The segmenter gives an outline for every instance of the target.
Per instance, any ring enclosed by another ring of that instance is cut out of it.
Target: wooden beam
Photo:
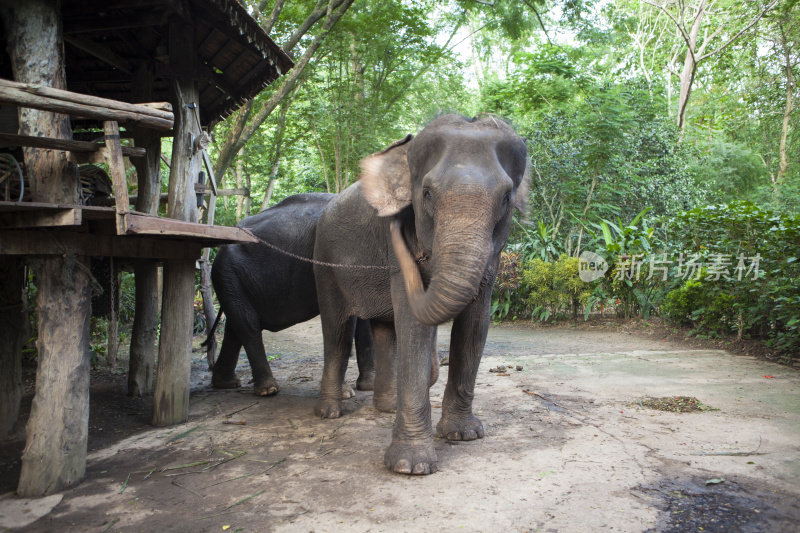
[[[29,147],[49,149],[83,153],[97,152],[102,149],[106,145],[88,141],[81,141],[69,140],[46,137],[29,136],[5,133],[0,133],[0,145],[5,146],[12,146]],[[143,148],[122,146],[122,155],[128,157],[144,157],[147,151]]]
[[[127,232],[134,235],[147,235],[191,238],[196,239],[207,239],[207,241],[217,241],[221,244],[226,243],[255,243],[260,242],[253,234],[246,230],[238,227],[220,226],[211,226],[203,224],[134,214],[129,214]]]
[[[205,167],[208,174],[212,190],[214,195],[218,195],[218,192],[213,166],[208,155],[206,150],[204,149],[202,153],[203,161]],[[213,226],[213,221],[209,223]]]
[[[45,256],[62,255],[67,252],[91,256],[162,260],[179,259],[184,260],[188,259],[193,260],[200,257],[202,243],[171,239],[107,235],[53,229],[48,231],[26,230],[0,230],[0,250],[4,255]]]
[[[20,106],[89,118],[104,120],[114,120],[120,122],[151,127],[157,129],[171,129],[175,118],[173,114],[162,110],[139,105],[126,103],[37,85],[21,83],[0,79],[0,101],[16,104]]]
[[[112,51],[108,46],[104,46],[82,37],[65,35],[65,41],[114,67],[128,74],[133,74],[131,66],[129,62]]]
[[[160,12],[150,14],[134,16],[109,16],[105,17],[95,14],[85,17],[64,17],[64,34],[74,34],[100,32],[104,32],[116,30],[139,28],[151,26],[163,26]]]
[[[247,195],[249,189],[241,188],[236,188],[232,189],[219,189],[216,193],[217,196],[242,196]]]
[[[174,120],[172,105],[168,102],[156,102],[132,104],[127,102],[98,97],[54,88],[41,85],[21,83],[0,78],[0,86],[39,96],[80,104],[84,104],[117,110],[148,115],[168,121]]]
[[[127,182],[120,141],[118,124],[114,121],[106,121],[104,124],[106,147],[104,152],[111,174],[114,191],[116,214],[116,226],[117,234],[122,234],[126,232],[127,228],[127,219],[130,208],[128,199]]]
[[[73,208],[62,209],[46,211],[27,211],[12,213],[0,213],[0,228],[22,228],[45,227],[76,226],[80,226],[82,222],[81,210]]]

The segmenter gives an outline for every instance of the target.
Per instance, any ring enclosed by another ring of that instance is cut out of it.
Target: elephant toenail
[[[396,462],[394,467],[394,471],[398,473],[406,474],[410,474],[412,472],[410,462],[405,459],[401,459]]]
[[[430,474],[430,468],[428,464],[424,463],[418,463],[414,468],[412,473],[416,475],[425,475]]]

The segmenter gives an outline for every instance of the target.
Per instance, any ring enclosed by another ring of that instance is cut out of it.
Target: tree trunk
[[[793,95],[794,87],[794,79],[792,70],[791,53],[790,46],[783,27],[781,25],[780,30],[781,35],[779,41],[784,57],[784,69],[786,81],[786,93],[784,110],[779,145],[779,167],[775,178],[774,193],[775,200],[780,197],[780,190],[784,181],[788,166],[787,153],[787,141],[791,115],[794,109]]]
[[[301,76],[306,66],[314,55],[332,28],[349,8],[354,0],[330,0],[322,29],[314,38],[305,51],[300,60],[285,77],[282,83],[261,106],[257,113],[253,115],[249,123],[239,130],[235,129],[222,141],[214,170],[216,175],[221,175],[230,167],[236,154],[270,115],[286,96],[302,82]],[[322,16],[316,9],[301,27],[307,32]],[[291,49],[301,36],[296,32],[290,39],[291,45],[284,49]],[[313,20],[313,24],[307,25],[308,20]],[[318,1],[318,6],[323,3]]]
[[[242,168],[242,164],[243,150],[240,150],[236,159],[234,175],[235,177],[235,185],[237,189],[242,189],[243,185]],[[242,218],[243,207],[244,199],[244,195],[236,195],[236,206],[235,217],[237,224]]]
[[[24,267],[20,259],[12,256],[0,256],[0,440],[11,433],[18,417],[21,398],[23,393],[21,374],[21,356],[25,330],[24,325],[27,318],[23,299],[24,281]]]
[[[64,249],[63,255],[49,257],[35,262],[38,297],[37,301],[39,332],[36,389],[27,428],[27,442],[23,453],[18,492],[21,496],[34,497],[62,490],[81,479],[85,473],[87,447],[89,396],[89,353],[88,348],[91,293],[88,261]],[[63,35],[58,3],[47,0],[15,1],[5,13],[7,44],[16,81],[65,88]],[[78,202],[78,176],[76,167],[66,159],[66,152],[26,148],[24,154],[33,201],[69,204]],[[20,134],[44,136],[70,140],[72,135],[68,116],[20,107],[19,112]]]
[[[213,297],[211,277],[210,247],[203,250],[200,262],[200,289],[203,301],[203,310],[206,322],[206,331],[210,333],[210,329],[216,320],[217,316],[213,303]],[[208,336],[206,345],[208,369],[211,370],[215,364],[217,345],[216,334]],[[212,191],[209,201],[209,206],[207,214],[207,224],[213,227],[216,207],[216,198]]]
[[[152,423],[159,426],[185,422],[188,416],[189,382],[192,338],[195,258],[168,261],[164,267],[164,289],[161,326]],[[170,25],[169,45],[170,64],[174,77],[172,81],[175,118],[175,133],[173,145],[169,185],[168,216],[175,219],[196,222],[198,217],[194,187],[201,166],[202,151],[194,151],[193,141],[201,134],[195,114],[199,95],[197,84],[193,81],[195,52],[191,46],[193,42],[193,26],[175,22]]]
[[[245,168],[244,173],[244,185],[245,193],[243,197],[243,211],[245,217],[250,216],[251,204],[251,192],[250,194],[252,184],[251,179],[249,172]]]
[[[128,395],[140,397],[151,393],[153,389],[156,355],[156,344],[158,332],[159,299],[158,266],[153,262],[140,261],[135,264],[134,269],[136,289],[135,313],[131,336],[128,383]],[[161,155],[161,137],[151,130],[136,128],[133,132],[134,146],[146,148],[146,156],[142,158],[134,158],[133,163],[136,169],[138,188],[136,210],[148,214],[156,215],[158,211],[161,183],[160,159]],[[150,102],[152,97],[153,72],[149,65],[143,65],[137,72],[132,96],[135,102]]]

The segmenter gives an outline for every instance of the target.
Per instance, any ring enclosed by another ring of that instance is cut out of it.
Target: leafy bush
[[[550,319],[564,317],[569,312],[573,318],[577,316],[579,311],[588,301],[592,294],[592,288],[579,277],[579,258],[562,255],[554,263],[546,262],[538,258],[534,259],[527,264],[523,272],[523,285],[527,292],[526,303],[531,310],[531,316],[535,319],[546,321]]]
[[[730,293],[717,290],[709,280],[704,281],[691,279],[685,282],[681,287],[668,293],[664,299],[662,310],[665,316],[680,324],[693,326],[693,334],[714,336],[735,331],[741,326],[741,314],[739,304],[734,296]]]
[[[525,303],[520,288],[522,277],[522,260],[519,252],[504,252],[501,255],[500,263],[493,291],[491,314],[493,320],[503,320],[509,317],[515,318],[525,316]]]
[[[712,205],[685,212],[670,220],[668,234],[673,238],[665,244],[675,253],[682,250],[696,254],[697,260],[705,266],[697,289],[690,289],[702,294],[702,298],[689,298],[690,290],[685,286],[667,295],[671,316],[685,320],[687,308],[694,324],[705,332],[719,333],[735,330],[739,336],[746,334],[762,339],[790,359],[800,346],[800,216],[774,212],[761,208],[750,202],[733,202],[728,204]],[[716,264],[716,275],[711,276],[709,271]]]

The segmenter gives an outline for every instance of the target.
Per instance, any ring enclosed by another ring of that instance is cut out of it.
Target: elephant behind
[[[279,388],[268,363],[261,335],[263,330],[277,332],[317,316],[319,312],[313,269],[311,263],[293,258],[261,244],[228,244],[221,247],[213,263],[211,274],[212,283],[220,304],[220,312],[208,335],[212,335],[223,313],[228,316],[219,356],[212,370],[212,386],[216,388],[235,388],[240,386],[235,370],[241,348],[244,347],[252,370],[255,395],[265,396],[276,394]],[[313,254],[316,224],[324,208],[336,195],[323,193],[309,193],[291,196],[271,208],[241,221],[239,226],[247,229],[261,239],[298,256],[310,258]],[[360,375],[356,386],[361,390],[371,390],[375,375],[370,326],[367,321],[348,324],[348,344],[352,343],[355,326],[356,349]],[[343,393],[346,398],[353,394],[348,386]]]
[[[323,262],[381,266],[385,269],[332,268],[314,265],[323,328],[325,363],[316,413],[326,419],[341,416],[341,373],[347,357],[346,332],[352,316],[372,320],[376,364],[374,405],[390,410],[394,405],[394,386],[396,382],[396,417],[391,444],[383,457],[388,469],[407,474],[429,474],[437,469],[428,387],[433,373],[430,362],[435,358],[437,325],[453,318],[447,383],[437,433],[448,440],[473,440],[484,436],[483,426],[472,410],[475,381],[489,326],[491,295],[500,255],[509,234],[513,209],[522,207],[527,195],[527,147],[508,124],[491,116],[474,119],[444,114],[427,125],[415,138],[411,136],[362,161],[362,179],[327,204],[318,224],[314,257]]]

